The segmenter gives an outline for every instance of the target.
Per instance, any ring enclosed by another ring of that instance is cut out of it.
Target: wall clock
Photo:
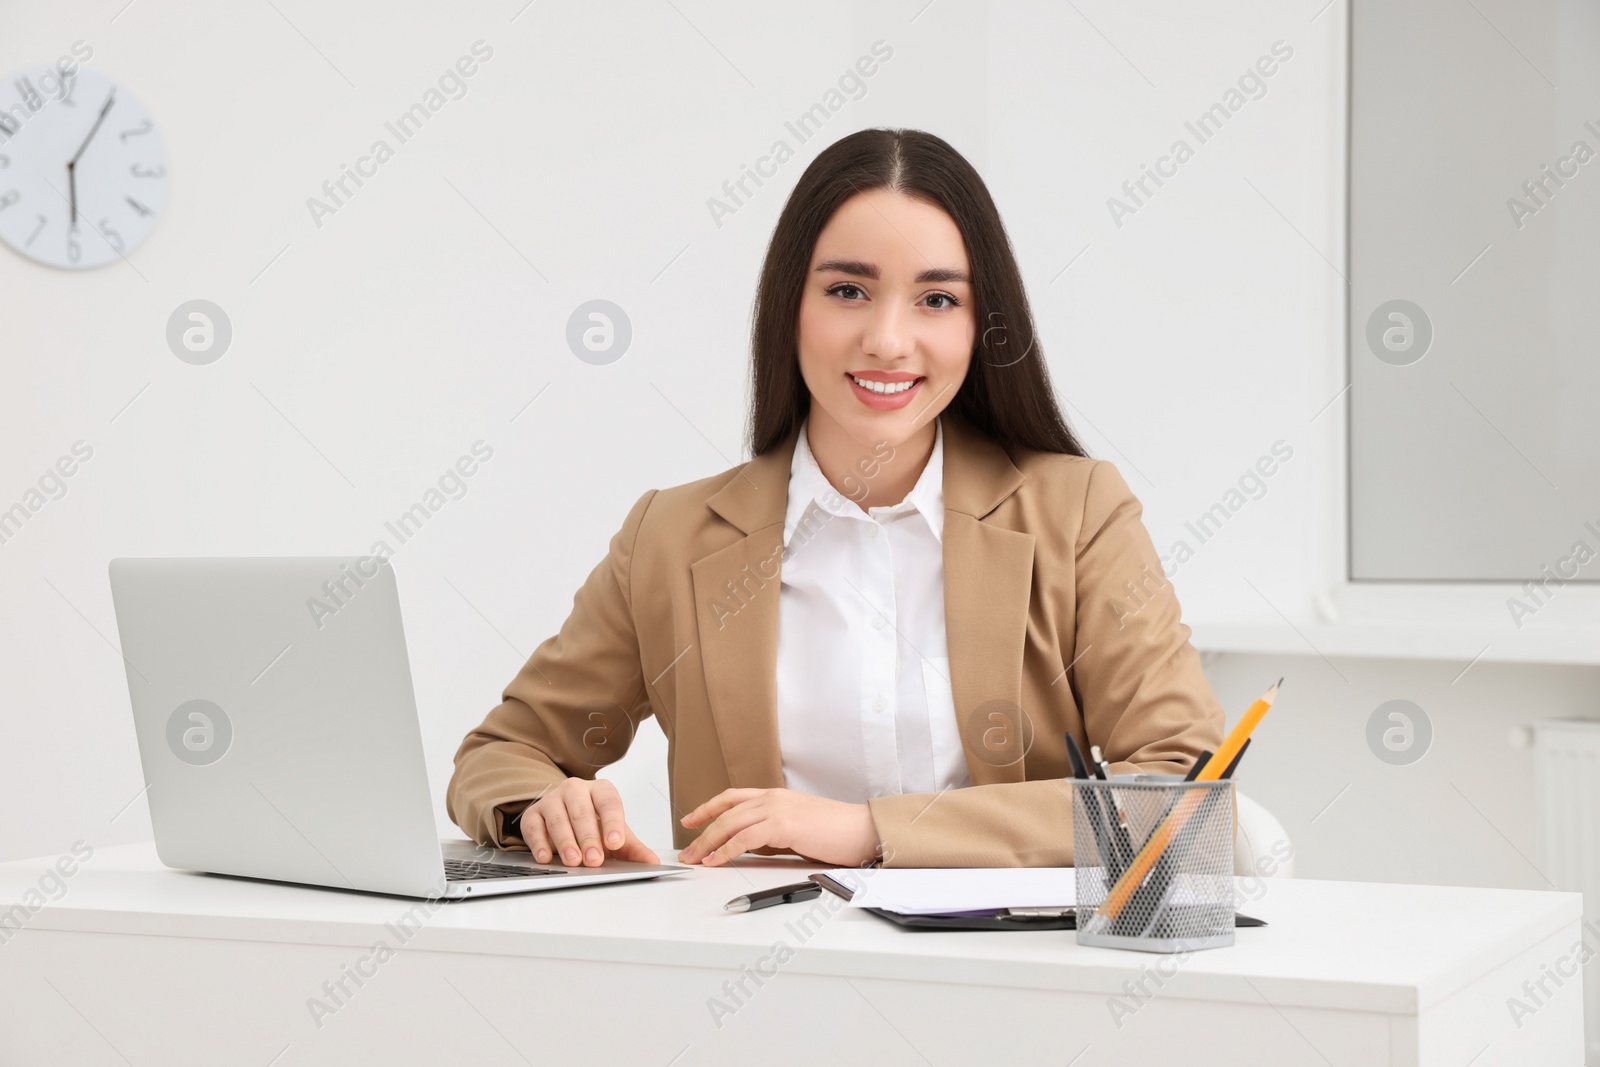
[[[72,63],[72,74],[64,74],[62,65],[44,65],[17,72],[0,80],[0,240],[22,255],[43,264],[68,269],[87,269],[117,260],[137,247],[151,232],[165,204],[168,176],[165,146],[151,118],[135,97],[100,73]]]

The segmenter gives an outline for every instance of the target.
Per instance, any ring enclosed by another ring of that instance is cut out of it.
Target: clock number
[[[39,110],[43,105],[43,99],[27,77],[21,77],[14,82],[18,95],[31,112]]]
[[[10,165],[9,157],[3,154],[0,154],[0,169],[7,169]]]
[[[81,248],[77,240],[75,231],[69,231],[67,238],[68,257],[71,262],[76,263],[79,261],[81,254]]]
[[[3,194],[0,194],[0,210],[3,210],[16,203],[20,200],[21,195],[18,190],[12,189]]]
[[[33,241],[47,224],[47,217],[41,214],[37,214],[38,224],[23,246],[30,247]]]
[[[156,178],[163,177],[165,173],[164,166],[159,165],[151,169],[147,170],[142,168],[139,164],[135,163],[130,166],[130,172],[134,177],[149,178]]]
[[[63,71],[58,71],[60,83],[62,87],[58,102],[68,106],[75,107],[75,101],[72,97],[76,84],[76,76],[67,74]]]
[[[136,129],[122,131],[118,138],[124,143],[129,136],[140,136],[148,134],[153,130],[152,122],[147,118],[142,121],[140,128]]]
[[[153,214],[152,210],[145,207],[131,197],[125,197],[125,200],[142,216],[148,216]]]
[[[0,133],[2,133],[8,138],[14,136],[20,127],[10,116],[10,112],[0,112]]]
[[[99,230],[114,250],[120,254],[125,246],[120,234],[111,226],[109,218],[102,218],[98,226]]]

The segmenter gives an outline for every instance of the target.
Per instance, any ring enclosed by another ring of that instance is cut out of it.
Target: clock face
[[[97,267],[129,254],[152,230],[165,204],[168,172],[164,144],[148,113],[132,95],[96,71],[75,64],[70,77],[54,64],[19,71],[0,80],[0,240],[22,255],[47,265],[70,269]]]

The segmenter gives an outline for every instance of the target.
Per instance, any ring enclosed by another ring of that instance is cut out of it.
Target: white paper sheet
[[[849,907],[878,907],[910,916],[1014,907],[1069,907],[1075,904],[1074,868],[1037,867],[1033,868],[852,868],[831,870],[825,873],[854,892]]]

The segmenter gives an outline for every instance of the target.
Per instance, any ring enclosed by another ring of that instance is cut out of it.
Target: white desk
[[[18,932],[0,928],[0,1063],[97,1065],[514,1064],[585,1063],[674,1064],[1069,1064],[1079,1067],[1119,1064],[1519,1067],[1582,1063],[1581,978],[1572,978],[1518,1028],[1506,1003],[1581,938],[1578,894],[1304,881],[1275,882],[1245,909],[1272,925],[1239,931],[1237,946],[1172,958],[1077,946],[1072,932],[911,932],[844,905],[834,898],[726,916],[720,905],[747,889],[800,880],[816,866],[751,856],[726,869],[699,869],[664,880],[474,900],[437,908],[392,898],[168,871],[147,844],[98,850]],[[21,901],[56,857],[0,865],[0,902]],[[1111,998],[1154,968],[1171,975],[1134,1013],[1114,1020]],[[308,1003],[366,958],[361,984],[344,977],[350,995],[317,1022]],[[408,911],[419,918],[417,931],[401,942],[399,924]],[[370,955],[380,938],[395,952],[382,960]],[[714,1019],[713,997],[735,1011]],[[748,996],[728,992],[743,973]]]

